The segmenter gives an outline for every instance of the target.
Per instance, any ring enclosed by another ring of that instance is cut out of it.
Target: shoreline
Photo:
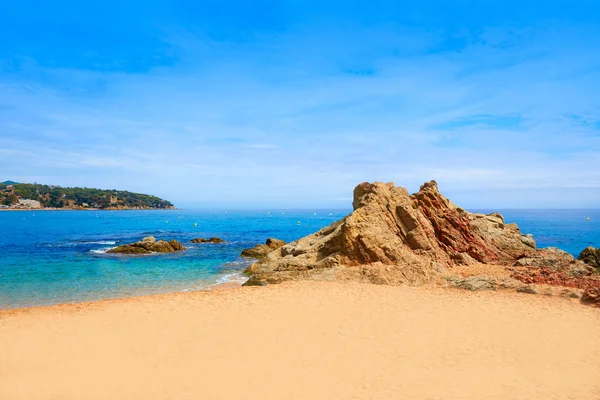
[[[0,320],[5,317],[13,314],[28,313],[36,311],[45,311],[69,309],[80,310],[83,308],[91,308],[104,305],[132,302],[133,303],[146,300],[156,300],[165,299],[171,296],[200,295],[204,293],[226,291],[238,289],[243,287],[241,283],[231,282],[218,283],[206,289],[149,294],[145,294],[123,297],[74,302],[70,303],[61,303],[45,305],[38,305],[5,309],[0,309]]]
[[[582,304],[580,298],[571,298],[554,294],[533,294],[515,291],[514,289],[500,288],[492,290],[472,291],[454,286],[431,283],[425,285],[413,286],[404,284],[400,285],[391,285],[339,280],[330,281],[308,280],[291,280],[276,284],[270,284],[266,286],[243,286],[243,283],[232,281],[217,283],[204,289],[199,289],[134,295],[130,296],[62,303],[43,305],[37,305],[4,309],[0,308],[0,320],[6,315],[17,313],[25,313],[38,310],[51,309],[66,309],[73,308],[77,310],[84,308],[100,306],[104,304],[135,302],[147,300],[166,300],[170,297],[191,296],[201,295],[210,293],[237,290],[253,290],[257,288],[263,288],[284,287],[289,285],[318,284],[362,285],[379,287],[404,288],[419,290],[431,293],[437,293],[448,292],[469,295],[486,294],[492,294],[521,297],[536,299],[548,299],[552,301],[571,303],[583,308],[598,309],[590,305]],[[556,288],[556,286],[542,285],[539,287]]]
[[[78,309],[82,307],[91,306],[103,303],[117,302],[140,299],[153,298],[160,298],[173,295],[194,293],[215,292],[242,288],[243,283],[232,281],[226,281],[228,282],[215,283],[215,284],[204,289],[189,290],[181,291],[175,291],[163,293],[142,294],[130,296],[91,300],[64,303],[60,303],[43,305],[38,305],[10,308],[0,308],[0,320],[6,315],[8,315],[15,313],[27,312],[39,309],[66,308],[72,307]]]
[[[600,335],[600,314],[594,309],[563,299],[506,292],[472,292],[447,288],[375,285],[366,283],[301,281],[261,287],[243,287],[148,296],[32,308],[0,312],[0,398],[9,400],[74,399],[189,399],[204,398],[264,400],[295,399],[419,399],[430,398],[488,400],[570,398],[597,400],[600,394],[600,342],[589,339]]]

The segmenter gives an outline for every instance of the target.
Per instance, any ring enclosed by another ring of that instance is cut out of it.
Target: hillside
[[[0,184],[0,207],[5,208],[64,208],[83,209],[87,208],[98,209],[171,209],[174,205],[170,202],[151,195],[115,190],[105,190],[89,188],[67,188],[38,184],[31,184],[25,183],[11,184],[9,180]]]

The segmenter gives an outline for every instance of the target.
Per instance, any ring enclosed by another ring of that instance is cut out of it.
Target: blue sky
[[[442,191],[460,205],[470,208],[600,207],[600,6],[591,1],[484,1],[345,2],[275,1],[163,1],[129,2],[107,0],[102,2],[48,1],[1,2],[0,16],[0,179],[75,186],[125,189],[156,194],[181,206],[232,207],[349,207],[353,187],[361,181],[391,181],[415,191],[422,182],[436,178]]]

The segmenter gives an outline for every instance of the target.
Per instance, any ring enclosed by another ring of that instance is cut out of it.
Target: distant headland
[[[174,209],[173,204],[169,201],[150,195],[117,190],[107,190],[75,187],[71,188],[33,183],[20,183],[8,180],[0,183],[0,209],[7,210],[38,209],[89,210],[124,210],[147,209]]]

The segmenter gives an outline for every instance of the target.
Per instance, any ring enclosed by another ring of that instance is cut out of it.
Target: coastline
[[[35,211],[33,212],[40,211],[177,211],[183,209],[177,208],[115,208],[107,208],[103,209],[97,208],[37,208],[9,208],[7,209],[0,209],[0,212],[5,211]]]
[[[0,397],[7,400],[30,399],[126,398],[131,399],[190,398],[251,399],[373,399],[420,398],[468,399],[561,398],[597,399],[600,392],[599,367],[600,343],[588,339],[600,335],[600,315],[595,308],[582,307],[573,300],[504,292],[471,292],[433,287],[392,286],[341,282],[302,281],[259,287],[243,287],[138,297],[0,311]]]

